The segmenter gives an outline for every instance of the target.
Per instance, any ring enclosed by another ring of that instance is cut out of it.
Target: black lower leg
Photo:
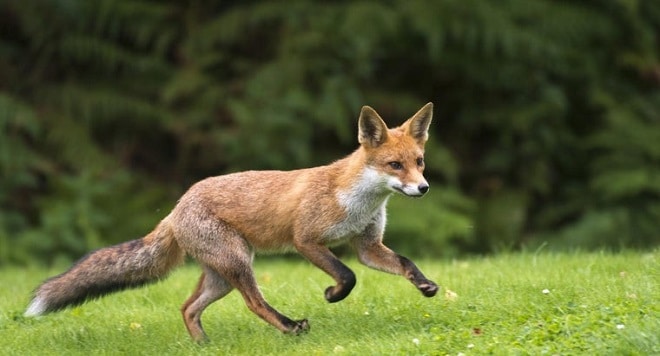
[[[356,277],[354,273],[340,261],[336,260],[332,266],[337,278],[337,285],[329,287],[325,290],[325,299],[331,303],[337,302],[342,300],[348,296],[356,284]]]
[[[405,272],[405,277],[410,281],[421,291],[424,296],[429,297],[435,296],[438,291],[438,285],[432,281],[427,279],[424,275],[417,267],[414,263],[407,258],[402,256],[398,256],[401,264]]]

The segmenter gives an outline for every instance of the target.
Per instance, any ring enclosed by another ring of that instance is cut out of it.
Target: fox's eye
[[[424,165],[424,161],[423,157],[418,157],[420,158],[417,158],[416,162],[418,166],[422,166]]]
[[[396,170],[400,170],[403,169],[403,165],[399,162],[397,161],[393,161],[388,163],[392,169]]]

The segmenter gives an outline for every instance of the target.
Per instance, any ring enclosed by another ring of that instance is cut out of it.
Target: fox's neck
[[[376,169],[368,165],[366,159],[365,154],[362,149],[358,149],[349,156],[338,162],[339,166],[338,168],[342,170],[337,177],[337,181],[338,188],[337,195],[340,205],[346,209],[349,214],[354,213],[365,214],[374,213],[379,210],[384,205],[391,194],[382,177]]]

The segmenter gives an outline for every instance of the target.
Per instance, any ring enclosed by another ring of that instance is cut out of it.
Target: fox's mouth
[[[392,186],[391,188],[397,192],[407,197],[417,198],[421,198],[425,194],[420,192],[416,194],[410,194],[406,192],[405,191],[402,187],[396,186]]]
[[[397,186],[392,186],[394,187],[390,187],[397,192],[398,192],[403,195],[404,195],[408,196],[407,195],[403,190],[402,188]]]

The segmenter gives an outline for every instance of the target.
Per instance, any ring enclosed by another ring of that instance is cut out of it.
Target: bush
[[[426,210],[392,226],[392,244],[409,245],[405,236],[423,236],[409,249],[444,254],[515,249],[548,241],[564,245],[583,244],[570,236],[577,233],[587,246],[652,246],[658,243],[660,140],[658,116],[660,1],[619,2],[430,0],[375,2],[200,2],[112,0],[93,1],[75,0],[40,2],[9,0],[0,4],[0,204],[0,263],[64,255],[73,257],[94,246],[110,243],[120,236],[147,232],[157,220],[154,210],[171,204],[189,184],[206,176],[246,169],[291,169],[327,163],[350,152],[356,145],[356,119],[361,105],[373,105],[391,126],[400,123],[424,103],[432,100],[437,105],[427,155],[429,180],[441,182],[445,194],[421,202]],[[125,211],[134,204],[133,214],[148,212],[144,217],[125,219]],[[410,214],[405,208],[396,215]]]

